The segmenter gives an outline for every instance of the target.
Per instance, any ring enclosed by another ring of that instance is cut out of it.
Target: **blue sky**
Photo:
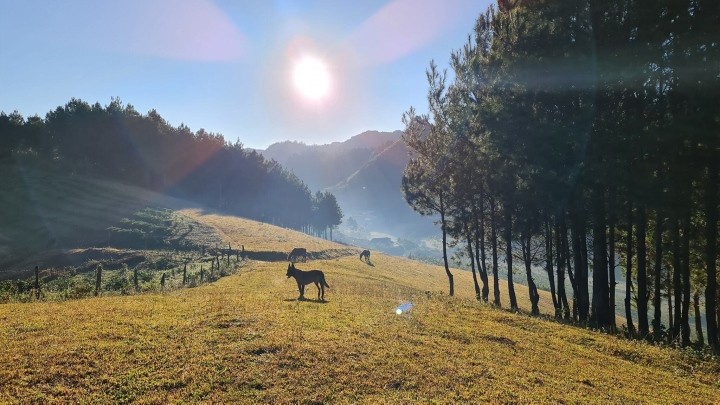
[[[230,141],[240,140],[246,147],[263,148],[276,141],[296,140],[311,144],[344,140],[365,130],[402,130],[401,115],[410,106],[426,111],[426,69],[431,58],[446,68],[451,51],[464,45],[478,15],[488,7],[488,0],[295,1],[131,0],[104,1],[86,0],[0,0],[0,110],[7,112],[17,110],[25,116],[44,114],[74,97],[106,105],[115,96],[144,114],[153,107],[174,127],[183,122],[193,130],[201,129],[223,134]],[[293,81],[293,68],[306,56],[322,62],[330,88],[321,98],[311,99],[299,92]]]

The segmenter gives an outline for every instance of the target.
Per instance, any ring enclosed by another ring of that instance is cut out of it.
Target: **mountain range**
[[[265,150],[260,150],[264,157],[275,160],[289,170],[293,172],[313,190],[327,190],[335,195],[345,215],[346,224],[357,224],[368,239],[379,236],[389,236],[393,239],[407,239],[418,243],[421,239],[438,234],[430,218],[422,217],[409,207],[402,196],[401,187],[402,174],[409,160],[408,148],[402,139],[402,132],[365,131],[345,141],[321,145],[307,145],[301,142],[287,141],[272,144]],[[346,233],[353,230],[342,226]]]

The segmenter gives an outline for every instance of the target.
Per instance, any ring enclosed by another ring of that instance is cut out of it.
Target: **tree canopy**
[[[480,15],[470,40],[451,53],[452,80],[447,80],[432,61],[428,70],[428,115],[418,116],[412,108],[405,114],[406,141],[415,155],[406,168],[402,189],[408,204],[421,214],[438,212],[440,200],[446,212],[442,225],[443,237],[450,223],[456,223],[454,238],[468,240],[468,251],[491,248],[493,274],[497,277],[498,249],[505,251],[511,304],[514,309],[513,258],[522,261],[533,313],[538,313],[538,297],[534,274],[539,266],[548,276],[556,316],[615,331],[616,270],[623,271],[628,335],[689,345],[691,297],[697,320],[704,305],[709,346],[720,352],[717,327],[720,308],[717,302],[718,218],[718,167],[720,160],[720,111],[715,104],[720,92],[720,4],[710,1],[655,2],[626,0],[590,2],[504,1]],[[572,290],[572,307],[565,294],[567,281]],[[424,125],[430,132],[421,136],[417,125]],[[663,315],[661,304],[665,298],[670,309]],[[703,345],[702,328],[697,328],[697,340]],[[496,283],[494,304],[501,305]],[[476,268],[485,269],[485,253]],[[653,319],[648,318],[652,299]]]
[[[323,204],[335,197],[326,193],[321,201],[316,201],[304,182],[273,160],[267,160],[255,151],[246,149],[239,141],[233,143],[226,141],[222,135],[201,129],[194,132],[183,124],[173,127],[154,109],[143,115],[137,112],[133,106],[114,98],[106,107],[98,103],[92,104],[73,98],[67,103],[47,113],[44,119],[37,116],[25,118],[17,112],[7,114],[0,111],[0,160],[6,164],[33,164],[74,174],[99,176],[189,199],[239,215],[287,227],[309,231],[315,219],[314,210],[321,210],[327,227],[339,225],[342,217],[338,206],[334,218]]]

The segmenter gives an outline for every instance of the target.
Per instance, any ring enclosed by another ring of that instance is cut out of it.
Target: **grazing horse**
[[[293,249],[292,250],[288,256],[288,260],[292,263],[294,263],[296,258],[302,257],[304,262],[305,261],[307,260],[307,252],[306,248],[299,248],[297,247]]]
[[[294,277],[296,280],[300,294],[298,300],[305,300],[304,293],[305,285],[312,283],[314,283],[318,289],[318,300],[324,301],[324,287],[330,288],[330,286],[326,283],[324,273],[319,270],[314,270],[304,271],[295,268],[294,264],[290,263],[286,272],[287,278]]]
[[[364,260],[362,259],[365,258],[365,262],[368,263],[370,262],[370,251],[366,249],[367,250],[363,250],[360,255],[360,260]]]

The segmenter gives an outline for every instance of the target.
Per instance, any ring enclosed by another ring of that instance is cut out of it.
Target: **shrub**
[[[134,287],[131,274],[126,264],[123,264],[123,268],[116,272],[111,273],[107,280],[105,284],[105,290],[113,291],[117,291],[124,295],[129,295],[134,291]]]

